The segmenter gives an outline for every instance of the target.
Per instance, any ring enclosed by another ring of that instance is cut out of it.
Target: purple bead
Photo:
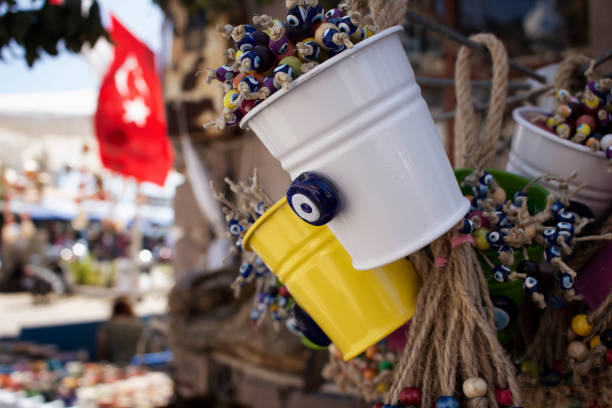
[[[217,80],[223,83],[226,82],[231,82],[233,79],[237,74],[237,72],[233,71],[231,67],[227,65],[224,65],[217,68],[216,72],[216,76]]]
[[[260,31],[256,31],[249,34],[255,39],[256,45],[260,45],[267,46],[270,40],[270,39],[269,35],[264,32]]]
[[[265,78],[262,84],[262,87],[266,87],[270,89],[270,94],[272,94],[278,90],[278,89],[275,84],[275,81],[273,76],[269,76]]]
[[[345,15],[337,8],[336,8],[328,10],[325,14],[325,17],[327,21],[330,19],[335,18],[340,19]]]
[[[228,121],[226,121],[226,126],[233,126],[237,125],[244,116],[244,113],[238,108],[232,112],[233,114],[234,120]]]
[[[269,42],[269,47],[271,51],[278,55],[284,55],[289,49],[289,42],[287,38],[283,36],[280,40],[276,40],[276,41],[271,39]]]
[[[607,160],[608,159],[612,159],[612,146],[608,146],[605,153],[606,153]]]

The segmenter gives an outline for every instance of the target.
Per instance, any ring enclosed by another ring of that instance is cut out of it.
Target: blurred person
[[[144,330],[144,325],[134,313],[131,303],[127,297],[118,297],[113,302],[111,318],[105,323],[101,327],[98,332],[97,340],[98,352],[98,358],[113,363],[123,364],[129,363],[131,359],[136,353],[138,342]]]

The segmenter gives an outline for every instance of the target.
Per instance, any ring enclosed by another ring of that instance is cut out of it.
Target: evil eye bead
[[[542,236],[547,244],[550,245],[555,245],[558,235],[556,228],[550,227],[551,228],[547,228],[542,232]]]
[[[238,221],[234,219],[231,219],[227,224],[228,231],[234,236],[239,236],[242,232],[244,229],[242,225],[240,225]]]
[[[482,183],[475,187],[474,191],[476,196],[480,198],[486,198],[489,190],[489,186],[487,186],[487,185]]]
[[[269,45],[270,50],[276,54],[278,55],[282,55],[286,54],[289,50],[289,42],[287,38],[284,37],[279,40],[270,40]]]
[[[576,132],[584,135],[585,136],[591,135],[590,134],[592,129],[591,128],[587,123],[582,123],[577,127]]]
[[[340,23],[338,25],[339,30],[346,33],[350,35],[354,34],[357,31],[358,27],[351,21],[351,17],[349,16],[345,16],[340,19]]]
[[[323,21],[324,15],[324,11],[321,5],[317,4],[316,6],[308,6],[306,10],[306,22],[310,24],[315,24],[322,23]]]
[[[569,91],[565,89],[561,89],[556,92],[556,98],[562,101],[565,100],[567,100],[570,96]]]
[[[559,232],[563,231],[568,232],[572,235],[574,234],[574,227],[571,223],[565,222],[561,222],[557,223],[557,228],[559,231]]]
[[[321,47],[316,43],[314,38],[308,38],[304,40],[304,44],[309,45],[312,49],[312,53],[306,54],[304,54],[300,53],[300,57],[308,61],[316,61],[319,59],[321,52]]]
[[[565,207],[561,201],[556,201],[552,206],[551,208],[552,212],[556,214],[560,212],[561,210],[565,209]]]
[[[246,34],[240,41],[236,42],[235,43],[236,47],[241,51],[244,53],[253,50],[257,43],[256,39],[251,35],[250,34]]]
[[[298,328],[308,340],[319,346],[326,347],[332,342],[325,333],[309,315],[295,302],[292,308],[292,313]]]
[[[557,221],[560,222],[564,222],[572,224],[574,224],[576,219],[575,220],[575,215],[574,213],[564,208],[557,212],[556,217]]]
[[[318,226],[326,224],[332,220],[338,210],[339,206],[338,194],[333,184],[322,176],[315,173],[305,172],[298,176],[291,184],[286,195],[288,203],[294,212],[304,221],[312,225]]]
[[[568,291],[572,289],[574,285],[574,278],[570,275],[568,273],[562,272],[558,272],[556,276],[559,287],[563,290]]]
[[[266,33],[262,31],[255,31],[249,34],[255,39],[256,45],[268,46],[270,39],[269,35]]]
[[[240,62],[242,63],[246,59],[250,60],[251,64],[251,69],[255,70],[259,70],[258,69],[261,63],[261,58],[256,52],[251,50],[243,53],[240,58]]]
[[[497,265],[493,267],[492,274],[494,279],[499,282],[507,282],[509,281],[509,277],[512,272],[512,270],[506,266],[504,265]]]
[[[239,109],[235,109],[237,110],[232,111],[231,119],[226,118],[226,126],[233,126],[238,125],[241,120],[244,116],[244,113]]]
[[[251,76],[245,76],[240,82],[246,84],[251,92],[256,92],[260,89],[260,85],[258,80],[255,77]]]
[[[559,247],[555,245],[551,245],[546,248],[545,252],[545,256],[546,260],[550,263],[553,259],[557,258],[561,258],[561,251]]]
[[[286,22],[287,20],[288,25],[297,28],[302,27],[306,22],[306,12],[303,7],[299,6],[295,6],[287,11]]]
[[[502,246],[504,243],[504,236],[501,232],[497,231],[491,231],[487,236],[487,240],[491,246],[496,247]]]
[[[242,251],[243,249],[243,245],[242,247],[243,242],[242,238],[238,238],[235,243],[235,246],[238,251]]]
[[[464,219],[463,227],[459,230],[459,233],[462,234],[473,234],[471,233],[475,230],[474,229],[472,222],[468,219]]]
[[[484,172],[483,176],[480,177],[479,182],[488,186],[492,185],[494,181],[494,177],[489,173],[488,172]]]
[[[498,332],[505,329],[511,325],[515,320],[518,315],[518,309],[515,303],[507,297],[498,295],[491,295],[491,300],[493,304],[493,312],[496,329]]]
[[[259,202],[255,210],[256,214],[260,216],[264,214],[267,209],[267,208],[266,204],[262,201],[263,202]]]
[[[227,65],[225,65],[218,67],[215,73],[216,73],[216,79],[220,82],[224,83],[227,82],[231,82],[238,73],[234,71],[231,67]]]
[[[303,337],[303,333],[300,330],[294,318],[292,317],[288,317],[290,318],[286,319],[285,324],[289,331],[293,334],[299,337]]]
[[[270,92],[270,95],[276,92],[278,89],[275,83],[275,80],[273,76],[267,76],[262,83],[262,87],[264,87],[269,88]]]
[[[224,103],[224,107],[228,108],[233,111],[239,108],[241,102],[240,99],[240,94],[237,90],[233,89],[229,91],[228,91],[224,97],[223,102]]]
[[[247,262],[243,263],[242,263],[239,269],[239,272],[242,277],[246,279],[247,278],[252,274],[253,270],[254,269],[252,264]]]
[[[325,14],[325,18],[328,22],[330,18],[331,19],[335,18],[340,19],[344,16],[342,12],[337,8],[336,8],[328,10]]]
[[[523,203],[524,200],[528,197],[527,194],[521,191],[518,191],[514,194],[513,199],[513,204],[517,207],[522,207]]]
[[[533,293],[539,292],[538,282],[537,279],[531,276],[527,276],[524,281],[523,283],[523,287],[526,292],[530,294]]]
[[[251,311],[249,316],[252,321],[258,321],[261,315],[259,311],[256,309],[251,310]]]

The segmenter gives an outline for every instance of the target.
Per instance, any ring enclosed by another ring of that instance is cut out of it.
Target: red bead
[[[408,406],[420,406],[421,402],[422,394],[421,390],[417,387],[405,387],[400,393],[400,401],[403,405]]]
[[[596,121],[594,117],[586,114],[581,116],[576,120],[576,126],[578,126],[583,123],[584,123],[588,124],[591,129],[595,129],[596,125]]]
[[[556,371],[560,374],[564,374],[563,365],[561,361],[557,360],[555,360],[552,365],[552,369]]]
[[[508,389],[502,389],[496,388],[495,392],[496,396],[497,403],[502,406],[506,407],[512,405],[513,401],[512,392]]]
[[[376,403],[375,406],[374,404],[372,408],[381,408],[383,407],[383,403],[381,402]]]
[[[279,294],[283,297],[289,297],[290,295],[290,293],[287,287],[283,285],[279,289]]]
[[[610,366],[611,365],[612,365],[612,348],[608,350],[606,354],[606,360]]]

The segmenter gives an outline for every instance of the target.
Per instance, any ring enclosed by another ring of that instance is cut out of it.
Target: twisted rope
[[[457,113],[454,130],[456,143],[455,154],[455,166],[460,167],[470,166],[469,159],[477,165],[489,166],[494,160],[504,114],[508,83],[508,74],[509,68],[508,57],[503,43],[492,34],[480,33],[470,37],[470,39],[485,46],[490,52],[493,62],[493,70],[491,94],[491,101],[482,136],[479,133],[479,122],[475,114],[469,76],[471,72],[470,59],[473,50],[464,46],[460,48],[457,58],[455,69],[456,97],[457,101]]]
[[[369,0],[369,5],[370,11],[375,23],[383,30],[392,26],[404,23],[405,16],[408,9],[408,0]],[[356,1],[355,4],[362,8],[364,1]]]

